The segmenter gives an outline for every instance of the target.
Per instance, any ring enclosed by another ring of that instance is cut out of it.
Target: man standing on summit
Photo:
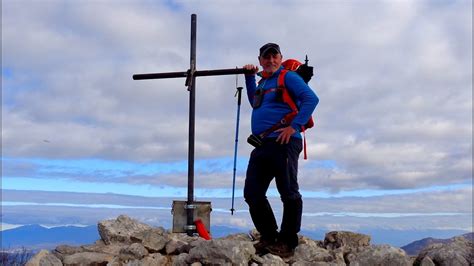
[[[258,146],[252,151],[247,170],[244,191],[244,197],[249,206],[249,211],[254,224],[261,235],[260,241],[254,245],[258,254],[272,253],[281,257],[292,256],[298,243],[298,238],[297,234],[300,230],[302,213],[302,200],[297,180],[298,157],[302,150],[302,139],[300,131],[310,117],[319,101],[318,97],[296,72],[288,71],[284,77],[284,85],[294,101],[298,106],[299,111],[292,121],[266,135]],[[288,104],[282,101],[278,88],[278,78],[283,69],[282,64],[282,56],[279,45],[271,42],[261,46],[258,60],[264,71],[259,72],[258,67],[251,64],[243,66],[249,72],[245,75],[248,98],[253,108],[251,124],[253,136],[258,136],[281,121],[283,117],[292,111]],[[266,195],[270,182],[274,177],[283,205],[283,217],[279,233],[275,217]],[[255,75],[262,77],[257,86]]]

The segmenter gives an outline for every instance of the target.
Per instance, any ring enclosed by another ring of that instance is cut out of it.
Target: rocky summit
[[[300,242],[293,256],[288,258],[283,258],[270,254],[260,256],[256,255],[254,245],[259,239],[259,233],[254,230],[248,234],[236,234],[217,239],[205,240],[197,236],[172,233],[160,227],[152,227],[122,214],[117,219],[100,221],[98,225],[99,234],[101,238],[93,244],[76,247],[64,245],[58,246],[53,251],[41,250],[25,265],[29,266],[92,265],[128,266],[177,265],[294,265],[353,265],[357,266],[374,265],[394,266],[407,265],[473,265],[472,240],[460,238],[448,244],[438,244],[428,247],[420,252],[418,256],[410,258],[403,250],[387,245],[370,245],[370,236],[351,232],[337,231],[327,233],[323,241],[312,240],[304,236],[300,236]]]

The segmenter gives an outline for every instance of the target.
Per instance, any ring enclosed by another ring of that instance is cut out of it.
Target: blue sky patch
[[[13,70],[10,68],[3,68],[2,66],[2,78],[4,78],[9,79],[13,77]]]

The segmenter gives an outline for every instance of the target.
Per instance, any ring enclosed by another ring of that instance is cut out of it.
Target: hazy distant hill
[[[27,225],[16,228],[7,230],[1,232],[2,239],[1,244],[3,249],[8,249],[20,247],[25,247],[29,249],[53,248],[60,244],[80,245],[92,243],[100,238],[98,233],[97,226],[78,227],[74,226],[66,226],[50,228],[46,228],[39,225]]]
[[[403,249],[409,255],[414,255],[418,254],[421,250],[429,245],[436,243],[446,243],[450,242],[454,239],[453,238],[445,239],[439,239],[428,237],[430,238],[425,238],[411,243],[400,248]],[[474,233],[470,232],[472,233],[468,233],[461,235],[461,236],[471,240],[472,242],[473,240]]]

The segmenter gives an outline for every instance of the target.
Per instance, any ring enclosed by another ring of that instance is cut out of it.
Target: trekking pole
[[[233,179],[232,196],[232,200],[231,215],[233,215],[234,210],[235,212],[234,205],[234,196],[235,190],[236,172],[237,152],[238,145],[239,125],[240,116],[241,96],[243,87],[237,87],[237,90],[235,96],[239,97],[238,98],[237,111],[236,132],[235,141],[234,152],[233,173]]]

